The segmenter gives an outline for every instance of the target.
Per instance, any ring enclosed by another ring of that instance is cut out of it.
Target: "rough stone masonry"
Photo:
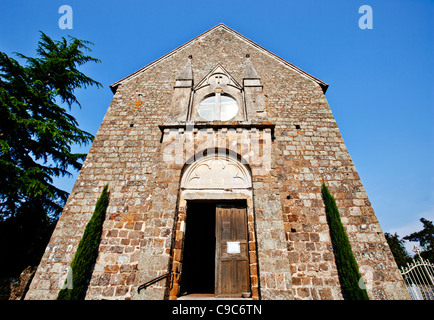
[[[245,252],[248,291],[253,299],[343,299],[333,253],[321,192],[323,180],[335,198],[356,259],[371,299],[409,299],[408,294],[387,243],[325,97],[328,85],[289,63],[224,25],[220,24],[111,86],[114,96],[101,125],[30,286],[26,299],[55,299],[65,282],[68,269],[103,186],[109,184],[110,198],[97,260],[85,299],[177,299],[182,292],[183,264],[185,237],[189,230],[189,204],[195,201],[222,202],[230,200],[243,202],[246,212],[246,237],[231,251],[227,247],[227,257]],[[139,292],[137,288],[142,284],[166,273],[171,275]]]

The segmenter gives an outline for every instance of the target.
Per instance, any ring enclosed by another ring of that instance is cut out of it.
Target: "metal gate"
[[[412,263],[408,263],[406,267],[401,268],[401,274],[406,285],[412,300],[434,300],[434,265],[427,260],[423,260],[418,249],[417,253]]]

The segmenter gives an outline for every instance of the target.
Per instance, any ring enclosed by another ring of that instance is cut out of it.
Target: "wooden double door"
[[[199,203],[189,203],[187,211],[184,257],[181,288],[188,293],[213,293],[218,297],[230,296],[241,297],[242,292],[250,292],[249,262],[248,253],[248,231],[247,212],[245,203]]]

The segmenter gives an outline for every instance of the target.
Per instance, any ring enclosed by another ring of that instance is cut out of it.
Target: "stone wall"
[[[164,161],[164,126],[172,105],[175,78],[185,65],[190,55],[194,83],[197,83],[219,63],[241,84],[247,53],[262,82],[267,118],[262,124],[272,126],[274,130],[274,139],[270,139],[270,163],[266,174],[253,174],[254,213],[259,269],[259,296],[263,299],[342,299],[320,188],[324,180],[336,200],[356,258],[371,299],[402,299],[408,297],[397,267],[324,95],[324,86],[269,52],[224,26],[219,25],[138,72],[116,84],[116,91],[37,271],[26,299],[55,299],[65,280],[68,267],[103,186],[109,183],[110,199],[99,254],[86,298],[91,299],[168,299],[171,282],[166,279],[137,294],[137,286],[171,270],[176,238],[173,237],[179,216],[179,188],[183,164]],[[217,129],[210,134],[219,134]]]

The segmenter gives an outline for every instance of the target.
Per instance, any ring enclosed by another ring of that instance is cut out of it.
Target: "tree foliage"
[[[105,215],[109,197],[108,188],[107,184],[103,189],[101,195],[98,200],[95,207],[94,212],[90,220],[86,226],[83,236],[79,243],[78,247],[70,267],[72,274],[72,288],[65,288],[60,291],[56,300],[83,300],[85,296],[93,269],[98,253],[98,249],[101,237],[103,223],[105,219]]]
[[[16,262],[19,271],[33,262],[17,261],[26,256],[34,243],[43,250],[54,223],[60,213],[67,198],[68,193],[56,187],[53,182],[53,178],[71,175],[69,168],[79,170],[86,154],[75,153],[70,149],[74,145],[86,145],[94,139],[91,134],[80,129],[76,120],[62,105],[68,106],[69,111],[74,104],[80,106],[74,93],[75,89],[101,85],[78,70],[79,67],[89,62],[99,62],[99,60],[87,55],[83,51],[90,51],[90,42],[73,38],[56,41],[41,32],[41,36],[36,52],[36,57],[30,57],[16,53],[24,65],[0,51],[0,225],[2,250],[6,240],[11,245],[12,239],[21,245],[16,248],[5,248],[15,255],[12,259]],[[10,273],[1,266],[0,272]],[[41,238],[45,243],[41,245]]]
[[[423,250],[420,254],[422,258],[427,259],[434,264],[434,227],[433,222],[423,218],[420,219],[423,225],[423,229],[421,231],[415,232],[409,235],[404,237],[403,239],[416,242],[419,242]]]
[[[334,198],[329,191],[324,182],[321,189],[326,213],[329,226],[331,239],[333,247],[336,265],[344,299],[353,300],[370,300],[366,291],[367,290],[360,287],[359,284],[361,277],[348,237],[341,221],[340,214]]]
[[[389,233],[386,232],[385,235],[387,241],[396,262],[399,268],[406,267],[408,262],[409,264],[412,260],[410,256],[406,250],[404,244],[404,240],[399,238],[398,234],[396,233],[393,235]]]

